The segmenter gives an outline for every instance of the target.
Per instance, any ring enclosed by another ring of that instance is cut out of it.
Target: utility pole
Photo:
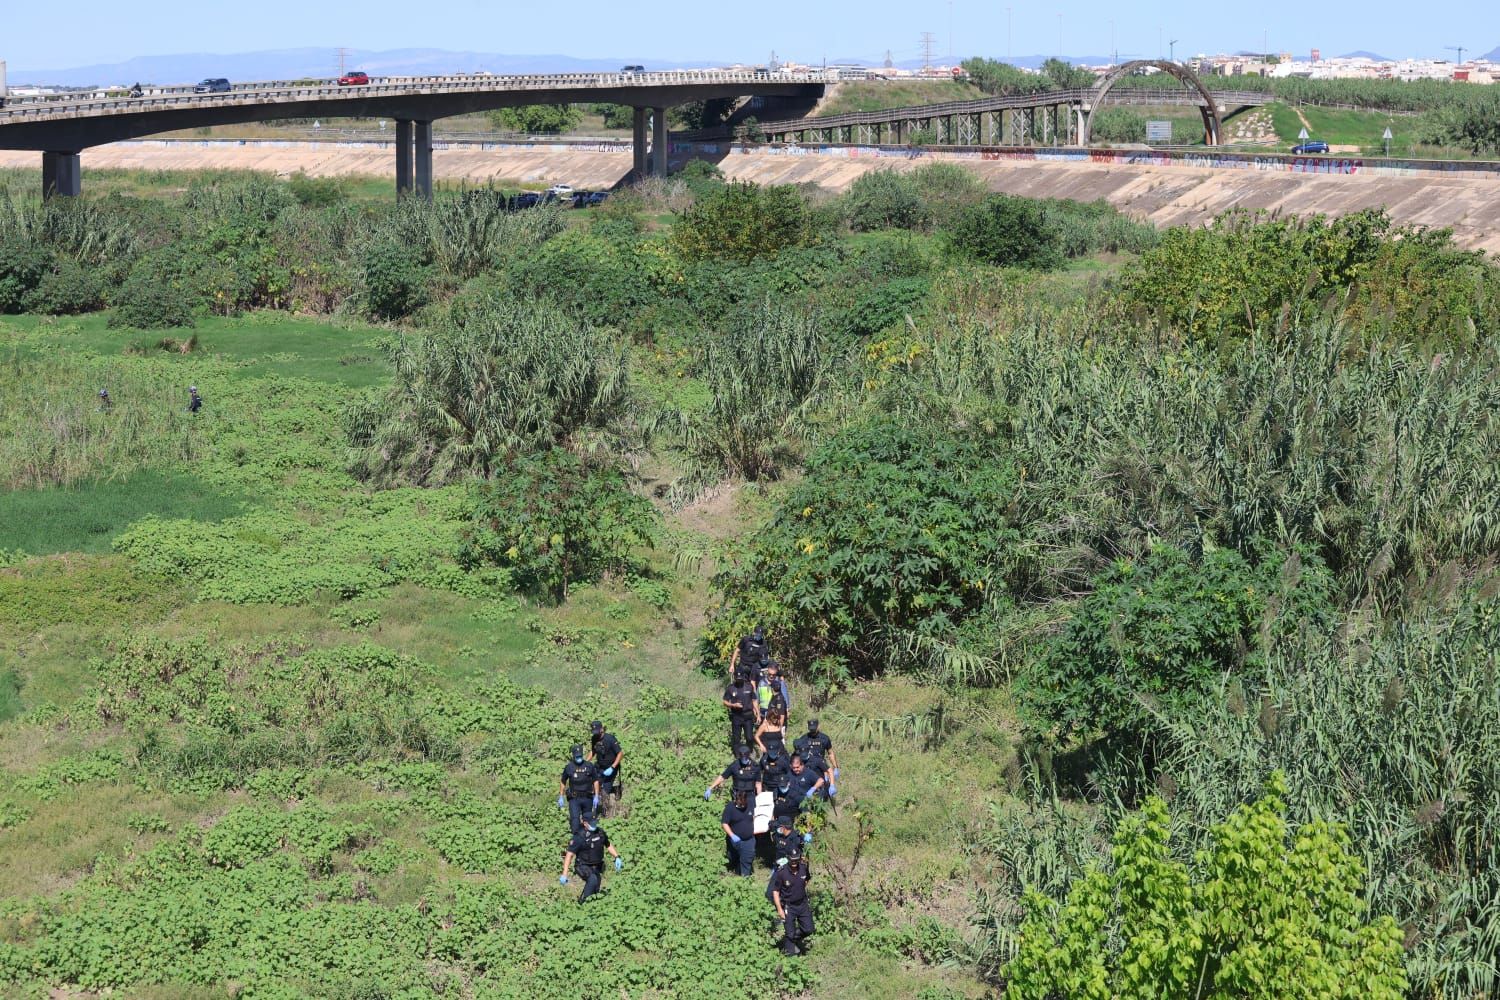
[[[922,32],[920,36],[919,43],[922,51],[924,76],[929,74],[931,68],[933,51],[935,40],[935,35],[931,32]]]
[[[341,47],[337,49],[339,76],[341,77],[345,75],[347,70],[347,59],[349,51],[346,47]]]
[[[1118,48],[1116,38],[1116,29],[1115,22],[1112,18],[1109,22],[1111,34],[1111,67],[1118,65]]]
[[[1058,21],[1058,39],[1057,56],[1059,60],[1063,60],[1063,15],[1060,11],[1057,15]]]
[[[884,68],[889,69],[893,68],[893,56],[891,50],[886,50],[884,62]]]
[[[954,55],[953,44],[953,0],[948,0],[948,25],[949,29],[948,36],[948,56],[950,65],[952,64]]]
[[[1011,63],[1013,52],[1013,8],[1008,6],[1006,9],[1007,13],[1007,63]]]
[[[1181,40],[1175,39],[1169,40],[1169,61],[1175,62],[1175,45]]]

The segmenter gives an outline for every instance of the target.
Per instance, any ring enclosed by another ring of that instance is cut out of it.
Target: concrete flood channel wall
[[[1108,202],[1135,217],[1160,225],[1200,224],[1231,208],[1264,209],[1286,214],[1342,214],[1370,207],[1385,207],[1398,222],[1451,228],[1461,244],[1500,253],[1500,162],[1287,156],[1263,153],[1056,148],[921,148],[838,145],[745,145],[725,143],[673,143],[670,159],[675,166],[695,157],[716,162],[728,177],[764,183],[804,183],[841,191],[863,173],[878,169],[910,170],[931,162],[957,162],[979,175],[991,189],[1024,196]],[[261,140],[145,140],[102,146],[83,152],[83,172],[96,168],[261,170],[282,174],[395,176],[392,143]],[[434,141],[434,174],[442,180],[476,183],[568,183],[577,188],[610,188],[626,177],[632,164],[630,142],[602,140],[584,143],[448,142]],[[36,154],[0,152],[0,166],[35,167]]]

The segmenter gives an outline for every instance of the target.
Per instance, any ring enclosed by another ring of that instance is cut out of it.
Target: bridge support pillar
[[[665,176],[668,168],[667,149],[667,116],[665,107],[652,108],[651,172],[656,176]]]
[[[81,170],[79,153],[75,151],[43,151],[42,170],[43,198],[48,199],[55,196],[78,196],[81,192]]]
[[[415,190],[420,197],[430,200],[432,196],[432,122],[428,120],[418,120],[413,122],[414,128],[415,180]]]
[[[1078,116],[1078,145],[1086,147],[1091,144],[1090,126],[1091,124],[1091,112],[1081,109],[1077,112]]]
[[[632,179],[637,181],[645,177],[647,173],[647,109],[636,106],[633,110],[632,124],[633,152]]]
[[[396,177],[396,189],[398,198],[407,195],[412,190],[413,182],[413,121],[408,119],[397,119],[395,125]]]

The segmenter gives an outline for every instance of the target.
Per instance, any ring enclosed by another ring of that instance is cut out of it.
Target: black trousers
[[[616,770],[613,774],[607,777],[602,774],[605,765],[600,766],[601,775],[600,779],[601,807],[603,803],[603,798],[612,795],[617,797],[621,794],[622,786],[620,771]]]
[[[568,799],[570,826],[572,833],[576,835],[581,829],[581,816],[584,812],[593,811],[593,801],[591,793]]]
[[[753,713],[731,713],[729,724],[729,748],[733,753],[739,745],[743,744],[753,749],[756,745],[755,740],[755,731],[756,727]]]
[[[799,903],[783,905],[785,916],[784,926],[786,943],[793,948],[800,950],[803,941],[814,933],[813,917],[809,902],[805,900]]]
[[[726,835],[725,843],[728,866],[734,873],[740,876],[749,876],[753,874],[756,845],[756,840],[753,835],[747,838],[743,838],[739,843],[734,843]]]
[[[589,865],[580,862],[575,864],[575,871],[577,875],[583,882],[583,888],[578,901],[582,903],[599,891],[601,883],[601,867],[593,865]]]

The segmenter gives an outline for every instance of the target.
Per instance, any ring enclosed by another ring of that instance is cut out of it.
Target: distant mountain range
[[[282,80],[309,77],[324,78],[337,75],[339,64],[335,48],[299,48],[234,54],[199,53],[138,57],[116,63],[54,69],[10,69],[9,82],[13,85],[32,84],[81,87],[126,84],[136,81],[166,85],[193,82],[206,77],[227,77],[233,80]],[[598,72],[616,70],[628,63],[644,64],[647,68],[697,68],[720,64],[708,62],[672,62],[642,58],[582,59],[561,55],[519,55],[479,52],[457,52],[434,49],[402,49],[383,51],[350,50],[344,63],[348,69],[360,69],[375,75],[432,75],[486,71],[494,73]]]
[[[1341,58],[1351,59],[1360,58],[1367,59],[1378,62],[1388,62],[1393,61],[1386,57],[1366,50],[1359,50],[1344,54]]]
[[[1496,47],[1496,48],[1482,56],[1476,58],[1481,58],[1493,62],[1500,62],[1500,47]]]

